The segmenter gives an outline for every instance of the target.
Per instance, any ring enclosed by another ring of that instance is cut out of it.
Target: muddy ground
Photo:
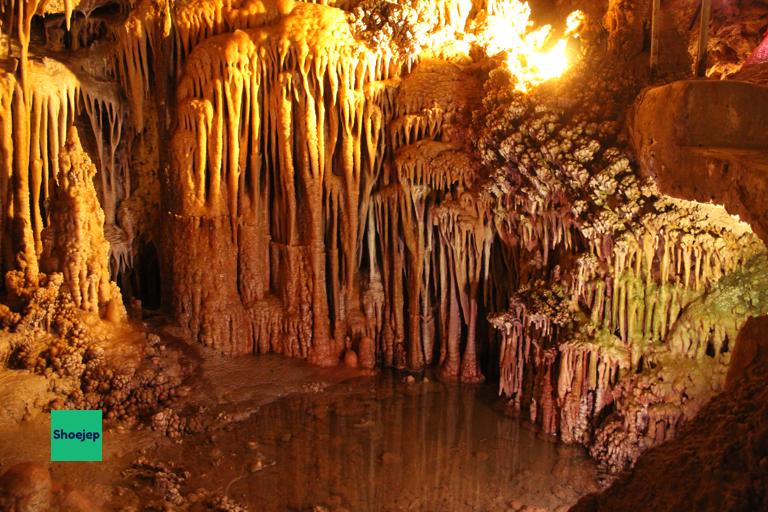
[[[410,376],[393,372],[370,372],[342,367],[326,369],[278,356],[224,358],[198,345],[187,344],[174,330],[149,322],[139,328],[152,332],[142,337],[133,332],[131,356],[123,359],[121,365],[135,364],[152,376],[170,372],[177,376],[171,389],[160,393],[155,409],[104,421],[103,462],[50,463],[50,423],[45,404],[58,404],[53,377],[22,370],[0,370],[0,392],[5,399],[0,424],[0,473],[20,463],[34,463],[0,486],[0,494],[12,500],[50,472],[53,488],[48,508],[76,501],[81,510],[363,510],[565,510],[583,495],[598,488],[598,470],[579,448],[560,445],[536,433],[522,421],[506,415],[492,386],[463,386],[440,383],[428,375]]]

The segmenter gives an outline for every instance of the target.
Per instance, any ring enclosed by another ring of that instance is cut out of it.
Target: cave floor
[[[150,429],[105,423],[103,463],[49,463],[49,415],[32,413],[25,421],[0,423],[0,473],[15,463],[33,461],[49,467],[53,480],[78,490],[96,505],[108,510],[243,510],[276,511],[461,510],[565,510],[581,496],[598,488],[597,467],[580,448],[559,444],[538,434],[519,419],[504,415],[493,386],[459,386],[387,371],[373,375],[345,368],[324,369],[276,356],[222,358],[177,341],[180,346],[169,344],[168,357],[183,355],[194,369],[186,383],[187,395],[172,406],[176,412],[194,407],[204,426],[202,431],[175,440]]]
[[[179,461],[199,460],[202,468],[191,480],[198,485],[226,486],[224,493],[253,510],[306,510],[318,505],[334,510],[518,510],[524,507],[556,511],[576,501],[578,496],[595,488],[596,470],[579,448],[562,446],[541,438],[517,419],[506,417],[493,408],[495,393],[491,387],[470,388],[427,381],[404,382],[402,376],[387,373],[371,378],[358,378],[337,385],[321,393],[296,395],[268,404],[238,426],[183,445],[168,456]]]

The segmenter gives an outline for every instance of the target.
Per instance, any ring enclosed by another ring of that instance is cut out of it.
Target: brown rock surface
[[[729,392],[735,392],[749,375],[755,365],[768,361],[768,316],[750,319],[740,331],[733,352],[725,383],[725,390]]]
[[[723,511],[738,512],[750,512],[768,509],[768,389],[765,378],[768,371],[768,354],[763,349],[743,370],[731,375],[729,388],[705,406],[674,440],[649,450],[639,459],[632,473],[621,477],[604,493],[583,497],[570,512],[634,511],[653,510],[660,512],[690,510],[705,512]],[[749,320],[738,340],[747,346],[766,344],[768,316]]]
[[[9,468],[0,478],[0,508],[7,511],[22,512],[40,512],[53,510],[53,484],[47,467],[34,463],[22,463]]]
[[[747,221],[764,241],[768,242],[768,127],[768,87],[737,81],[681,81],[643,91],[635,104],[630,125],[630,134],[642,171],[656,180],[661,191],[674,196],[705,202],[711,201],[725,206],[727,210]]]

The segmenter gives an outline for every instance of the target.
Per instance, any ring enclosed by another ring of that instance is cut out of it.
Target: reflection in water
[[[320,504],[330,510],[376,511],[391,510],[514,510],[523,505],[553,510],[576,501],[580,495],[595,489],[596,474],[593,464],[576,447],[565,447],[540,438],[513,418],[505,417],[490,407],[495,398],[491,387],[464,387],[428,382],[405,384],[389,373],[373,379],[358,379],[321,394],[296,396],[270,404],[235,429],[220,434],[214,442],[223,453],[247,453],[246,458],[236,457],[232,468],[237,478],[230,480],[229,496],[255,510],[304,510]],[[224,473],[207,478],[220,479]]]

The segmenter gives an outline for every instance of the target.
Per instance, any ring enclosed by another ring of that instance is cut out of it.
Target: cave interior
[[[764,0],[4,0],[0,1],[0,459],[0,511],[178,510],[375,511],[768,511],[768,2]],[[100,410],[104,433],[101,463],[51,461],[51,410]]]

